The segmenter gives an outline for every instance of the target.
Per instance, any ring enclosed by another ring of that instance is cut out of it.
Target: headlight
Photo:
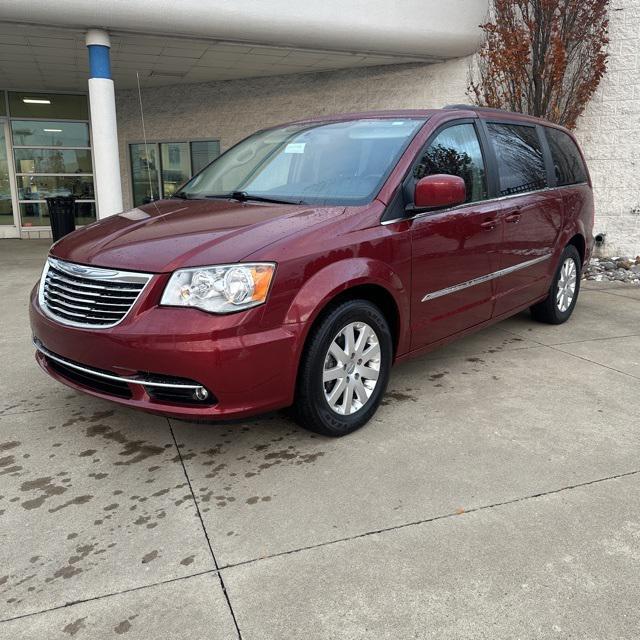
[[[241,263],[237,264],[193,268],[180,270],[173,273],[162,295],[161,305],[196,307],[212,313],[229,313],[259,305],[265,302],[275,269],[275,263]]]

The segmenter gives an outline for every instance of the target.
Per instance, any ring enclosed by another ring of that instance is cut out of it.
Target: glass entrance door
[[[9,157],[7,143],[6,121],[0,117],[0,226],[4,226],[9,225],[15,228],[15,223],[14,208],[11,185],[11,178]]]

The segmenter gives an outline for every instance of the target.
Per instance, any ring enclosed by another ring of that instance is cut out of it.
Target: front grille
[[[49,258],[40,285],[40,305],[47,314],[62,323],[73,326],[97,328],[104,328],[116,325],[125,317],[150,279],[152,275],[79,265]]]

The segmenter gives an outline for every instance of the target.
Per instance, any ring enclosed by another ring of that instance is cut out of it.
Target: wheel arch
[[[401,277],[385,263],[371,258],[354,258],[333,263],[322,269],[309,279],[297,293],[286,315],[286,323],[303,323],[307,325],[303,341],[305,345],[309,335],[326,314],[337,304],[350,299],[362,299],[367,300],[378,306],[389,323],[393,339],[394,355],[408,350],[409,338],[408,330],[409,308],[409,296]]]
[[[577,250],[580,256],[581,262],[581,266],[584,265],[586,254],[586,241],[584,237],[581,233],[576,233],[566,242],[565,246],[573,245]]]

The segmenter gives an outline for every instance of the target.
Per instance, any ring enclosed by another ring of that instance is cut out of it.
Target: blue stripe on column
[[[109,47],[102,45],[88,45],[89,55],[90,78],[111,78],[110,55]]]

